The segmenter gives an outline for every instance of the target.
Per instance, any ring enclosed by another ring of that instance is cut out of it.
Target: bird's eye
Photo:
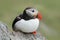
[[[34,12],[34,10],[31,11]]]

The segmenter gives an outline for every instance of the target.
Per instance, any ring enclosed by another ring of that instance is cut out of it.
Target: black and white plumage
[[[39,25],[38,13],[38,9],[37,11],[36,9],[31,7],[27,7],[23,12],[23,14],[21,14],[14,19],[12,26],[13,30],[16,31],[18,30],[26,33],[30,33],[36,31]],[[40,18],[41,20],[41,16],[40,14]]]

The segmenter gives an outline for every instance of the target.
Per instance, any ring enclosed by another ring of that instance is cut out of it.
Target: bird
[[[35,8],[31,7],[28,7],[24,9],[22,14],[20,14],[13,20],[12,27],[13,31],[20,31],[24,33],[31,33],[35,35],[36,33],[37,28],[38,30],[39,25],[39,21],[41,21],[42,17],[41,13]]]

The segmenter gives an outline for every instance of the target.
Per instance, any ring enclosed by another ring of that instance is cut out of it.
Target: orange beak
[[[40,12],[38,12],[38,19],[41,20],[42,20],[42,14],[41,16]]]

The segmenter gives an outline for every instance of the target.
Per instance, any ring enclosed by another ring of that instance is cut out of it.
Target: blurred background
[[[22,13],[25,8],[30,6],[31,7],[37,8],[41,13],[43,17],[41,24],[41,28],[39,28],[39,30],[42,34],[44,36],[49,40],[60,40],[60,0],[0,0],[0,21],[1,21],[7,24],[9,29],[12,31],[12,27],[11,29],[12,25],[11,27],[13,21],[15,17],[21,13]]]

